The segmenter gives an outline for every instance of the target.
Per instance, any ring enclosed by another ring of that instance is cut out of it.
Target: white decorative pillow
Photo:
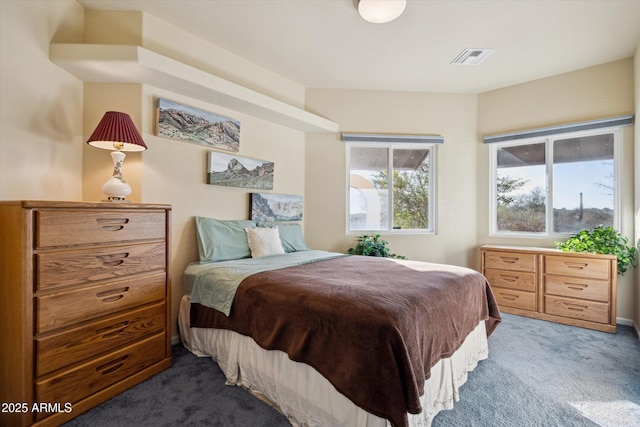
[[[247,235],[248,244],[251,251],[251,257],[256,258],[285,253],[280,237],[278,228],[277,226],[272,228],[244,228]]]

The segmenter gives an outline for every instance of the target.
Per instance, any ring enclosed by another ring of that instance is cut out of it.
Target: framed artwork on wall
[[[295,195],[289,195],[265,193],[250,193],[251,203],[251,219],[256,222],[261,221],[269,222],[270,221],[301,221],[303,213],[303,196]]]
[[[264,189],[266,190],[273,189],[274,169],[274,163],[269,161],[261,160],[229,154],[212,151],[209,153],[208,166],[208,184],[215,185],[250,188]]]
[[[156,135],[162,137],[195,143],[218,149],[235,152],[239,152],[240,134],[240,122],[236,120],[164,99],[157,99],[157,112]]]

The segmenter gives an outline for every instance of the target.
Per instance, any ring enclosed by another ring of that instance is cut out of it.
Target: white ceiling
[[[408,0],[404,13],[395,21],[385,24],[371,24],[361,19],[357,13],[356,0],[78,0],[86,9],[119,10],[141,10],[182,28],[221,47],[307,87],[469,93],[477,93],[626,58],[632,57],[640,40],[640,0]],[[451,61],[465,48],[496,49],[481,65],[451,65]]]

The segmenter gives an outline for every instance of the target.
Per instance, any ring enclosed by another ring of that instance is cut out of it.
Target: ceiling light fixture
[[[386,23],[392,21],[400,16],[403,12],[406,6],[406,0],[358,0],[358,11],[362,18],[367,21],[373,23]]]

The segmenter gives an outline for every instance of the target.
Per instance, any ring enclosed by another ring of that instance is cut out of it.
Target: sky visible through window
[[[554,207],[571,209],[578,208],[580,203],[580,193],[583,193],[583,207],[604,208],[614,209],[613,190],[613,160],[610,161],[591,161],[576,163],[567,163],[554,165]]]
[[[580,203],[580,193],[583,192],[583,207],[614,209],[613,190],[613,161],[592,161],[564,163],[554,165],[554,190],[553,194],[554,200],[554,208],[577,209]],[[509,168],[501,168],[497,171],[499,177],[507,176],[520,178],[528,181],[517,193],[530,194],[534,188],[539,187],[545,191],[545,165],[540,165]]]

